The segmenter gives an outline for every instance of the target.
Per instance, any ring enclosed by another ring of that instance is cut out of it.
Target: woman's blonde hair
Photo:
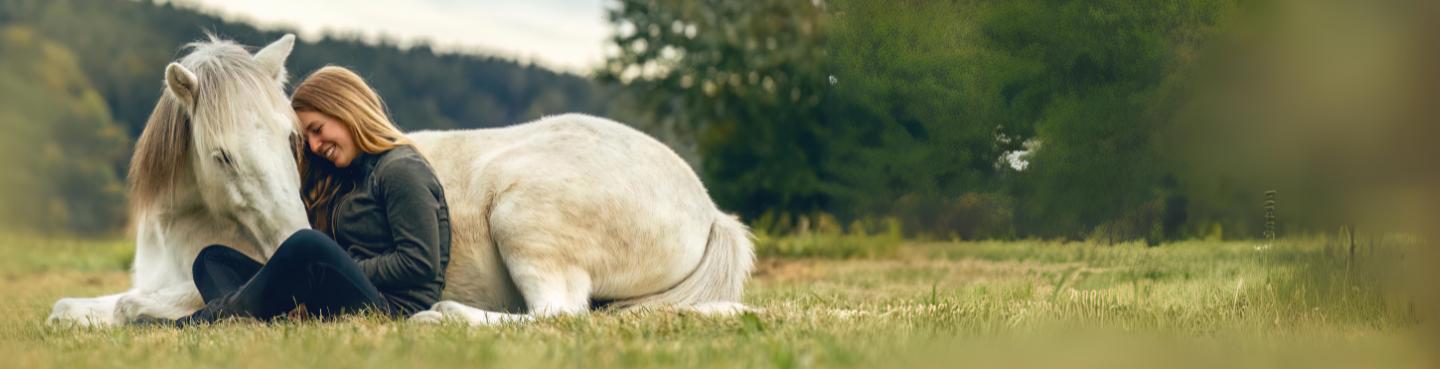
[[[348,69],[336,66],[326,66],[309,75],[297,85],[291,97],[291,106],[297,111],[309,111],[321,113],[333,118],[347,127],[357,147],[365,153],[374,154],[382,153],[400,145],[412,144],[389,118],[383,102],[378,95],[359,75]],[[304,145],[304,140],[299,140],[296,149],[296,158],[302,181],[302,195],[312,227],[328,232],[335,199],[343,183],[335,178],[339,171],[331,162],[309,151]],[[298,131],[305,132],[302,121]]]

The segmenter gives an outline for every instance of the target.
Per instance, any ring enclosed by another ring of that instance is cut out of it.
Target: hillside
[[[5,155],[20,159],[6,165],[7,176],[0,181],[6,228],[40,232],[108,233],[118,231],[125,224],[122,180],[128,163],[128,147],[141,130],[161,91],[163,66],[184,54],[183,44],[205,39],[208,32],[252,46],[263,46],[284,34],[286,30],[265,30],[162,2],[99,0],[0,0],[0,25],[4,30],[0,69],[0,126],[11,133],[3,139]],[[364,75],[382,95],[398,125],[405,130],[468,128],[506,125],[557,113],[578,112],[613,116],[611,92],[583,77],[492,57],[460,54],[437,54],[424,45],[403,50],[393,45],[370,45],[357,40],[332,37],[299,42],[286,65],[294,81],[327,64],[347,66]]]
[[[356,68],[383,95],[397,121],[404,129],[447,128],[495,126],[536,118],[542,115],[573,111],[605,114],[604,92],[585,78],[508,60],[474,55],[437,54],[424,45],[404,50],[392,45],[369,45],[357,40],[333,38],[301,41],[287,64],[294,81],[327,63]],[[182,44],[203,39],[206,31],[256,47],[277,39],[286,30],[261,30],[248,24],[231,22],[187,8],[149,2],[97,0],[0,0],[0,24],[23,24],[74,52],[87,78],[103,96],[116,121],[125,126],[132,137],[138,133],[160,90],[161,71],[166,63],[183,55]]]
[[[33,29],[11,25],[0,29],[0,102],[0,155],[6,158],[0,187],[0,228],[47,232],[65,230],[86,233],[106,231],[119,227],[124,203],[121,183],[114,169],[123,157],[127,140],[119,126],[114,123],[101,97],[82,75],[73,55],[64,47],[40,37]]]

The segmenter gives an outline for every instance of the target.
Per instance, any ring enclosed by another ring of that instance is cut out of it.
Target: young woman
[[[440,299],[449,258],[450,238],[449,214],[443,191],[431,167],[389,119],[379,97],[354,71],[329,65],[311,74],[295,88],[291,103],[298,116],[305,147],[299,158],[303,197],[313,229],[299,231],[283,242],[268,262],[263,265],[230,248],[216,244],[202,250],[193,266],[193,277],[206,304],[202,310],[180,320],[181,325],[213,321],[233,316],[247,316],[265,320],[285,314],[303,303],[307,312],[325,317],[369,309],[393,316],[407,316],[428,308]]]

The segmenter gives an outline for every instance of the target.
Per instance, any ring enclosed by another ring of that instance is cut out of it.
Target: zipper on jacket
[[[358,189],[358,184],[351,183],[351,188],[334,201],[331,207],[329,220],[331,226],[329,230],[332,241],[333,239],[338,245],[339,241],[338,237],[337,220],[338,208],[344,201],[347,197],[353,195],[356,189]]]

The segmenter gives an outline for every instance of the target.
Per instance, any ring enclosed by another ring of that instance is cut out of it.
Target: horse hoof
[[[103,313],[103,304],[98,304],[91,299],[71,298],[62,298],[55,303],[50,314],[46,320],[47,324],[59,326],[99,327],[115,325],[115,321]]]
[[[693,305],[685,309],[685,310],[702,315],[711,316],[730,316],[748,312],[756,312],[758,311],[738,302],[714,301]]]
[[[447,300],[435,303],[429,311],[435,312],[438,314],[454,314],[458,312],[463,312],[470,309],[469,307],[461,303],[454,301]]]
[[[422,311],[413,315],[407,319],[409,322],[421,324],[438,324],[442,323],[444,319],[444,315],[438,311],[430,310]]]
[[[69,298],[62,298],[53,305],[52,310],[46,320],[47,324],[55,325],[68,324],[75,324],[84,320],[77,318],[78,302]]]
[[[142,297],[134,295],[124,295],[117,302],[114,317],[116,321],[123,322],[131,322],[139,319],[143,316],[147,306],[148,300]]]

